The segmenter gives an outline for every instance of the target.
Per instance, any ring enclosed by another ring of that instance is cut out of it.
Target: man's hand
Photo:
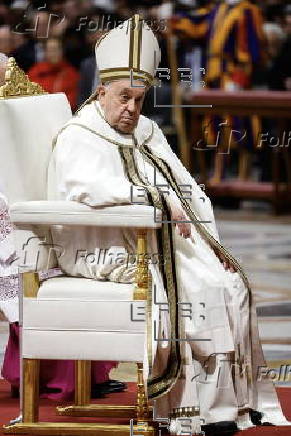
[[[175,221],[189,221],[189,219],[185,214],[182,209],[172,206],[171,208],[171,212],[172,220]],[[174,224],[178,227],[179,231],[179,234],[185,238],[189,238],[191,235],[191,223],[188,223],[178,222]],[[228,270],[233,273],[236,272],[236,269],[226,257],[221,253],[218,250],[214,252],[218,258],[223,265],[226,271],[227,270]]]
[[[218,258],[223,265],[226,271],[227,270],[228,270],[233,273],[237,271],[236,270],[232,265],[228,259],[221,253],[220,253],[217,251],[215,251],[215,253]]]
[[[191,235],[191,223],[177,222],[174,224],[178,227],[179,233],[179,234],[185,238],[189,238]],[[174,207],[171,208],[171,212],[172,220],[175,221],[189,221],[189,220],[184,213],[182,209]]]

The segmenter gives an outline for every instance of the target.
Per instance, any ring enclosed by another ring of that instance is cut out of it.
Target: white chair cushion
[[[103,331],[101,332],[113,331],[139,332],[145,330],[145,301],[133,301],[133,293],[134,285],[95,281],[90,279],[63,277],[57,277],[46,280],[40,287],[37,298],[24,298],[23,309],[23,325],[25,329],[44,330],[72,330]]]

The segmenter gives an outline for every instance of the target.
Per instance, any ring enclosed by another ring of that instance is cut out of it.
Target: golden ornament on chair
[[[18,97],[27,96],[40,95],[47,94],[39,84],[30,81],[28,77],[24,72],[17,64],[14,58],[12,57],[8,59],[7,69],[5,75],[5,84],[0,87],[0,98],[3,99],[14,98]]]

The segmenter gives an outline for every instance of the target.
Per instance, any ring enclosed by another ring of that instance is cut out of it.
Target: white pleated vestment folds
[[[0,183],[0,311],[9,322],[17,322],[19,317],[18,300],[18,269],[15,267],[13,262],[16,256],[12,235],[12,225],[9,218],[8,209],[9,208],[7,199],[3,192],[3,189]]]
[[[252,327],[253,334],[249,335],[249,312],[255,310],[250,303],[247,290],[239,274],[226,271],[214,252],[196,229],[195,223],[191,223],[191,238],[185,239],[174,230],[174,247],[179,299],[179,303],[192,303],[192,316],[180,317],[183,328],[183,370],[173,389],[156,399],[156,411],[159,416],[172,418],[173,431],[179,431],[177,426],[178,418],[183,416],[198,417],[202,424],[224,421],[236,421],[241,430],[252,426],[248,412],[250,408],[264,412],[264,420],[280,425],[286,424],[272,383],[253,374],[253,380],[250,385],[247,369],[249,354],[255,356],[255,364],[260,365],[264,364],[256,323]],[[126,176],[119,150],[120,145],[133,147],[137,171],[153,185],[167,185],[166,180],[143,156],[138,147],[145,143],[153,154],[168,163],[178,184],[191,186],[191,206],[210,234],[218,239],[212,208],[210,201],[171,149],[158,125],[142,115],[132,136],[122,134],[113,129],[105,120],[97,100],[85,106],[65,127],[58,136],[49,168],[49,199],[72,200],[96,207],[130,204],[133,200],[140,201],[141,191],[131,188],[131,183]],[[64,247],[58,263],[68,275],[88,277],[98,280],[109,280],[119,282],[134,282],[135,264],[128,262],[126,255],[135,253],[135,231],[118,228],[57,227],[53,231],[55,241]],[[152,334],[153,370],[158,373],[166,362],[169,341],[166,340],[169,330],[167,315],[163,311],[158,329],[160,342]],[[166,302],[166,297],[158,262],[153,261],[158,257],[155,231],[149,234],[150,269],[152,276],[152,290],[158,302]],[[170,205],[181,203],[171,187],[168,194],[163,194]],[[152,329],[159,318],[159,306],[153,302]]]

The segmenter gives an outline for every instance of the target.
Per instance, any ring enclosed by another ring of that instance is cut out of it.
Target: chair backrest
[[[37,84],[30,82],[28,78],[16,64],[13,58],[10,58],[5,76],[5,83],[0,89],[0,130],[1,134],[0,149],[0,185],[8,199],[10,205],[18,201],[47,200],[47,170],[52,148],[53,138],[61,128],[71,117],[71,109],[65,94],[47,95]],[[28,268],[42,270],[57,266],[56,259],[49,259],[49,249],[45,243],[50,243],[51,237],[49,229],[35,226],[22,226],[13,232],[18,261],[14,266],[25,264]]]
[[[10,204],[18,201],[43,200],[47,199],[47,168],[52,149],[52,140],[59,130],[71,117],[71,110],[67,98],[63,93],[53,95],[42,95],[0,100],[0,127],[1,137],[0,150],[1,154],[0,163],[0,178]]]

